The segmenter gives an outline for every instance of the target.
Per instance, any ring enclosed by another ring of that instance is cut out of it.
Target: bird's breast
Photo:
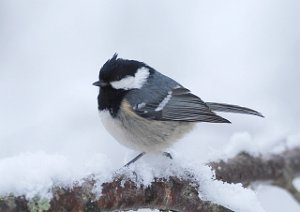
[[[132,149],[145,152],[162,151],[183,136],[187,132],[192,129],[193,125],[192,123],[182,122],[149,120],[142,117],[134,113],[130,104],[126,100],[122,102],[118,114],[114,117],[106,110],[100,112],[101,117],[103,125],[107,130],[117,141],[126,146]]]

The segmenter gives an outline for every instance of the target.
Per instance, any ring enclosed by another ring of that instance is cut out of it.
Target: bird
[[[218,123],[231,123],[230,121],[215,113],[218,112],[226,112],[255,115],[260,117],[264,117],[261,113],[249,108],[224,103],[206,102],[201,99],[179,83],[169,77],[164,75],[145,63],[139,61],[119,58],[116,52],[111,59],[104,63],[99,72],[99,80],[92,84],[99,87],[99,93],[97,98],[98,104],[98,108],[102,122],[107,131],[120,143],[129,148],[141,153],[124,166],[128,166],[136,161],[148,152],[159,152],[172,159],[171,154],[164,151],[169,147],[185,135],[191,131],[197,122]]]

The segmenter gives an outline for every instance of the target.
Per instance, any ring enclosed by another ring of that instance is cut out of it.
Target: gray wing
[[[169,121],[199,122],[224,123],[229,123],[231,122],[217,115],[213,112],[210,109],[201,99],[193,94],[187,89],[178,85],[174,88],[169,90],[167,94],[161,95],[156,97],[156,99],[149,102],[143,102],[139,104],[133,106],[133,108],[137,114],[145,118],[154,120]]]
[[[243,107],[236,105],[234,105],[222,103],[206,102],[206,103],[208,106],[212,111],[223,112],[236,113],[245,114],[254,115],[262,117],[265,117],[259,112],[249,108]]]

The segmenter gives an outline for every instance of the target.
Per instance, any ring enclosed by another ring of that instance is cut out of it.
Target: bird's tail
[[[208,106],[212,111],[223,112],[237,113],[244,114],[256,115],[257,116],[264,117],[261,113],[254,110],[248,108],[235,105],[225,104],[221,103],[207,102],[206,103]]]

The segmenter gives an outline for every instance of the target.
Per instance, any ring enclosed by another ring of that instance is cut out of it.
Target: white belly
[[[127,112],[122,108],[121,108],[117,117],[118,118],[113,118],[108,111],[101,111],[100,116],[103,124],[107,131],[120,143],[132,149],[143,152],[163,151],[184,135],[186,133],[191,130],[194,125],[193,123],[181,122],[162,121],[148,120],[127,111]]]
[[[131,141],[129,132],[126,131],[121,121],[115,118],[113,118],[107,110],[103,111],[100,111],[100,116],[102,123],[105,128],[118,142],[127,147],[132,149],[139,150],[137,149],[136,149],[134,144],[133,141]]]

